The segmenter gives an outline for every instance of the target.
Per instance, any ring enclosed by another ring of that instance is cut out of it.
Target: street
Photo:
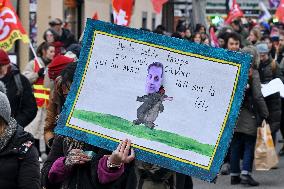
[[[284,185],[284,157],[280,158],[279,168],[268,171],[254,171],[253,173],[253,177],[256,181],[260,182],[260,186],[259,186],[255,188],[262,189],[283,189]],[[200,180],[195,179],[193,180],[194,184],[194,189],[231,189],[246,188],[246,186],[238,185],[233,185],[233,187],[230,183],[230,176],[225,176],[221,175],[217,180],[216,184],[212,183],[210,184]]]
[[[273,169],[269,171],[254,171],[252,175],[254,179],[260,183],[260,185],[259,186],[254,188],[261,189],[283,189],[284,187],[284,158],[283,156],[279,158],[279,162],[278,169]],[[231,185],[230,182],[230,175],[226,176],[220,175],[218,179],[217,180],[216,184],[212,183],[208,183],[197,179],[193,179],[194,189],[232,189],[247,188],[246,186],[240,185]],[[280,150],[281,144],[280,144],[278,145],[277,146],[277,152]],[[278,135],[278,138],[280,138],[280,135]]]

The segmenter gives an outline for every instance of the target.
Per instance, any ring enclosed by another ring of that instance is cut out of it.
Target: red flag
[[[115,24],[126,26],[129,26],[131,18],[134,1],[135,0],[112,0],[113,11],[114,21]]]
[[[281,1],[276,11],[275,15],[279,21],[280,22],[284,23],[284,0],[281,0]]]
[[[169,0],[151,0],[152,2],[153,8],[156,13],[159,14],[161,11],[164,3],[165,3]]]
[[[22,39],[24,43],[29,43],[29,38],[24,29],[16,13],[15,12],[13,7],[9,0],[3,0],[1,1],[0,2],[0,48],[6,51],[8,51],[12,48],[15,41],[19,39]]]
[[[99,18],[98,19],[98,14],[99,13],[95,12],[92,18],[94,20],[98,20]]]
[[[213,27],[211,27],[209,32],[210,32],[211,46],[214,47],[219,47],[218,39],[216,35]]]
[[[244,15],[241,9],[240,8],[239,4],[235,1],[237,0],[234,0],[231,8],[229,13],[228,14],[227,19],[226,17],[225,23],[229,24],[235,19],[239,17],[242,17]]]

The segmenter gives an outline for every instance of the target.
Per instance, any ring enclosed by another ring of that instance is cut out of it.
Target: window
[[[156,14],[154,13],[152,13],[152,32],[156,27]]]
[[[142,14],[142,27],[143,29],[147,29],[147,12],[143,11]]]

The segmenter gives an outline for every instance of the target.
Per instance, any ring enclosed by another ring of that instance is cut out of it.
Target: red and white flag
[[[19,39],[22,39],[24,43],[29,43],[29,38],[24,29],[12,5],[10,1],[8,0],[0,0],[0,48],[6,51],[8,51],[12,48],[15,41]]]
[[[163,4],[167,2],[169,0],[151,0],[152,2],[153,7],[154,11],[158,14],[160,13],[163,7]]]
[[[226,24],[230,24],[233,20],[239,17],[242,17],[244,14],[242,10],[241,11],[239,4],[235,1],[237,0],[233,0],[232,7],[231,7],[227,17],[225,21]]]
[[[94,20],[98,20],[99,19],[98,14],[99,13],[95,12],[92,18]]]
[[[134,0],[112,0],[113,13],[114,19],[114,23],[118,25],[129,26],[131,19],[132,11],[134,3]]]
[[[216,35],[213,27],[211,27],[209,33],[210,33],[211,45],[213,47],[219,47],[218,39]]]
[[[279,21],[280,22],[284,23],[284,0],[281,0],[281,1],[276,11],[275,15],[276,17]]]

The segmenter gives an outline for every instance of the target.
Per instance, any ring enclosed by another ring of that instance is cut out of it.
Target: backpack
[[[18,73],[14,75],[14,79],[16,84],[17,90],[16,96],[17,95],[19,96],[22,97],[23,91],[23,87],[22,82],[20,76],[20,74]]]
[[[23,91],[24,90],[23,87],[20,75],[20,73],[18,73],[14,75],[14,79],[17,89],[16,97],[17,96],[19,96],[19,103],[17,109],[18,109],[22,107]]]

